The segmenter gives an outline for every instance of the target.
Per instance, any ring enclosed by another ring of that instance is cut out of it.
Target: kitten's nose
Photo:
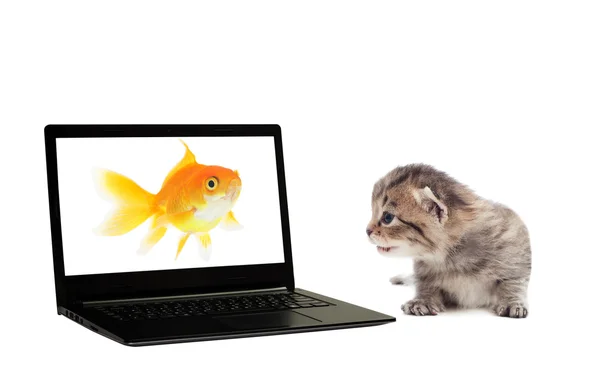
[[[369,237],[373,232],[373,230],[369,229],[367,229],[366,232]]]

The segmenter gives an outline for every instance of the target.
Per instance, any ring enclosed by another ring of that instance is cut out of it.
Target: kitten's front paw
[[[414,299],[407,302],[401,307],[404,313],[408,315],[422,316],[429,315],[436,315],[445,310],[443,305],[430,300],[420,299]]]
[[[528,314],[528,311],[526,307],[523,303],[507,303],[505,304],[499,304],[494,307],[494,312],[499,316],[515,318],[526,318]]]

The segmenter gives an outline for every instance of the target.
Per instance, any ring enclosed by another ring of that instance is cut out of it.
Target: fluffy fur
[[[481,198],[466,186],[442,172],[422,163],[395,168],[375,184],[372,195],[372,218],[367,227],[367,234],[371,242],[376,245],[379,253],[385,256],[408,256],[414,258],[414,283],[416,287],[416,297],[402,305],[404,313],[415,315],[436,315],[450,306],[470,308],[477,307],[491,308],[497,315],[519,318],[528,317],[527,291],[531,269],[531,251],[527,228],[515,212],[503,205]],[[398,276],[389,280],[395,284],[412,283],[412,279]]]

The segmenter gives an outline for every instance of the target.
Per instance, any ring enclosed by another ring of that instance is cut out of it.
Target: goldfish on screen
[[[159,192],[155,194],[148,192],[126,176],[106,169],[95,170],[95,184],[100,194],[115,204],[114,210],[106,216],[105,220],[95,231],[101,236],[119,236],[129,232],[151,218],[150,229],[142,241],[138,253],[145,254],[163,237],[170,225],[183,233],[178,243],[176,260],[190,236],[196,237],[205,250],[211,243],[209,232],[218,225],[227,230],[234,230],[242,228],[231,211],[241,193],[242,183],[237,171],[219,166],[199,164],[185,142],[181,141],[186,150],[183,158],[167,175]]]

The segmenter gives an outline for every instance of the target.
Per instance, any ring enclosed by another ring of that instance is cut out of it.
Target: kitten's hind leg
[[[499,316],[515,318],[526,318],[529,313],[526,300],[528,281],[528,279],[506,280],[501,280],[497,281],[498,303],[493,307],[493,311]]]
[[[390,283],[394,285],[413,285],[414,283],[414,276],[412,275],[407,275],[399,274],[389,279]]]

